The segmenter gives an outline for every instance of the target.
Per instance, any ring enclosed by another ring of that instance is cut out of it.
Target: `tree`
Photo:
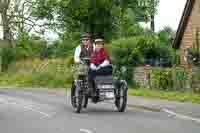
[[[116,34],[117,31],[122,31],[121,27],[123,24],[124,18],[127,13],[128,8],[133,12],[135,17],[140,16],[148,21],[152,10],[151,6],[151,2],[147,3],[147,5],[143,6],[139,5],[137,0],[61,0],[63,1],[55,0],[37,0],[37,4],[34,13],[34,15],[44,20],[47,19],[51,26],[49,27],[59,30],[61,34],[65,32],[69,34],[76,32],[89,31],[93,33],[99,32],[103,32],[106,34],[110,33],[111,34]]]
[[[1,0],[2,5],[3,5],[1,9],[1,15],[3,27],[3,39],[8,40],[12,40],[17,37],[20,33],[27,32],[29,32],[33,30],[37,32],[38,32],[36,29],[37,26],[45,28],[45,25],[39,24],[37,23],[39,19],[36,17],[32,17],[32,11],[34,7],[35,9],[34,5],[36,4],[37,0]]]
[[[9,21],[7,14],[9,8],[10,0],[1,0],[2,9],[1,10],[1,14],[3,29],[3,39],[6,40],[10,40],[10,29],[8,25],[8,19]]]
[[[175,38],[175,32],[171,27],[167,26],[165,27],[161,30],[158,32],[158,35],[160,39],[161,43],[161,45],[164,45],[171,46],[174,38]]]

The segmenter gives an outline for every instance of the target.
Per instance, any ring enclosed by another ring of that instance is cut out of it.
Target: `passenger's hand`
[[[92,70],[97,70],[97,67],[93,64],[91,64],[90,67]]]

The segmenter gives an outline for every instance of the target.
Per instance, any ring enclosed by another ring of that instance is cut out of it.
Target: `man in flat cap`
[[[80,45],[76,47],[74,57],[74,61],[76,64],[80,64],[81,62],[81,58],[90,58],[91,54],[93,50],[93,48],[91,36],[89,33],[84,33],[83,35],[82,33],[81,39],[81,43]]]

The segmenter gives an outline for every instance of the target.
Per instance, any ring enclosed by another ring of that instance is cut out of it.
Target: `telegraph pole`
[[[151,20],[151,29],[154,33],[155,29],[155,0],[151,0],[153,8],[152,6],[153,11],[152,9],[151,18],[150,16]]]

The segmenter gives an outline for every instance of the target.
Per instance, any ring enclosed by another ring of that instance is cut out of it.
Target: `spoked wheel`
[[[128,88],[126,82],[121,82],[120,86],[117,90],[117,93],[115,99],[115,104],[119,112],[125,112],[127,104],[127,94]]]
[[[80,90],[80,86],[76,84],[74,82],[72,83],[71,94],[71,103],[73,108],[76,113],[80,113],[80,112],[82,108],[83,97]]]

